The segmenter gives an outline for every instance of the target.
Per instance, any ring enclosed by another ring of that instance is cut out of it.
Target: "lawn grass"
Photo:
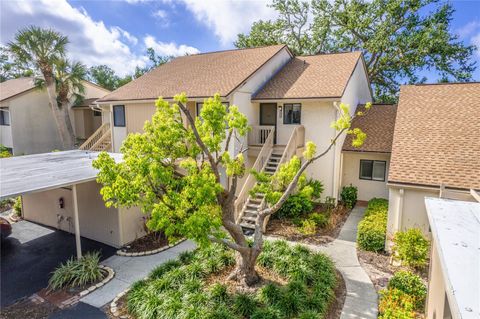
[[[285,241],[266,242],[264,250],[258,260],[258,266],[263,267],[283,278],[288,282],[284,285],[268,283],[254,292],[233,292],[223,283],[208,283],[207,278],[234,264],[234,256],[232,251],[217,245],[182,254],[177,260],[168,262],[153,270],[148,279],[135,283],[126,298],[129,313],[138,319],[162,318],[209,318],[213,319],[218,318],[266,318],[278,319],[289,318],[323,318],[334,296],[334,290],[337,283],[333,262],[325,255],[312,252],[302,246],[289,246]]]

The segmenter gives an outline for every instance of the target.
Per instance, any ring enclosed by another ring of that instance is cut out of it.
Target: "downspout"
[[[336,156],[336,142],[333,146],[333,164],[332,185],[332,197],[337,199],[337,203],[338,201],[338,197],[339,193],[338,189],[337,180],[336,175],[337,177],[337,170],[336,170],[338,163],[337,165]],[[337,102],[333,102],[335,109],[335,113],[334,120],[338,120],[338,110],[337,106],[338,104]],[[336,132],[334,129],[332,139],[336,138],[335,137]]]

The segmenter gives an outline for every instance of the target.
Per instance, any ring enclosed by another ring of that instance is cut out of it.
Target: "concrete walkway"
[[[356,250],[356,239],[358,222],[362,219],[365,207],[355,207],[352,211],[342,228],[338,238],[328,244],[320,246],[307,244],[303,244],[312,250],[322,252],[331,257],[335,263],[337,268],[341,273],[345,281],[347,292],[345,303],[342,310],[341,319],[364,318],[377,318],[378,310],[377,300],[378,300],[377,294],[369,277],[359,263]],[[289,242],[293,244],[299,244],[296,242]],[[268,238],[271,239],[279,239],[275,238]]]
[[[114,255],[101,263],[114,269],[115,275],[112,280],[102,287],[89,294],[80,300],[85,303],[98,308],[102,307],[114,299],[116,295],[127,289],[135,282],[146,277],[154,268],[167,261],[177,258],[179,254],[185,251],[194,249],[195,245],[189,241],[184,241],[178,245],[160,253],[148,256],[136,257],[127,257]]]

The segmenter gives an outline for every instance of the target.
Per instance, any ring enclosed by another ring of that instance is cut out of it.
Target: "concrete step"
[[[244,228],[252,229],[253,230],[255,229],[255,225],[253,224],[248,223],[244,222],[246,223],[240,223],[240,226]]]
[[[242,219],[242,221],[249,221],[254,222],[256,221],[256,217],[251,217],[243,216]]]

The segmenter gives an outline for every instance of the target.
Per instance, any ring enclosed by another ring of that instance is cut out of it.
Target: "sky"
[[[252,23],[260,19],[274,19],[276,15],[275,11],[267,6],[270,0],[115,0],[1,0],[0,5],[0,44],[4,45],[12,40],[16,31],[29,25],[53,28],[68,36],[70,42],[68,49],[70,57],[75,60],[79,60],[89,66],[105,64],[111,67],[120,75],[132,73],[136,65],[143,66],[148,62],[145,54],[147,47],[153,47],[158,55],[175,56],[235,48],[233,44],[238,33],[248,32]],[[452,31],[459,35],[461,40],[468,44],[476,44],[479,48],[472,57],[479,62],[479,68],[475,71],[474,80],[480,81],[480,0],[449,1],[456,9],[451,25]],[[435,75],[425,72],[430,81],[434,81]]]

